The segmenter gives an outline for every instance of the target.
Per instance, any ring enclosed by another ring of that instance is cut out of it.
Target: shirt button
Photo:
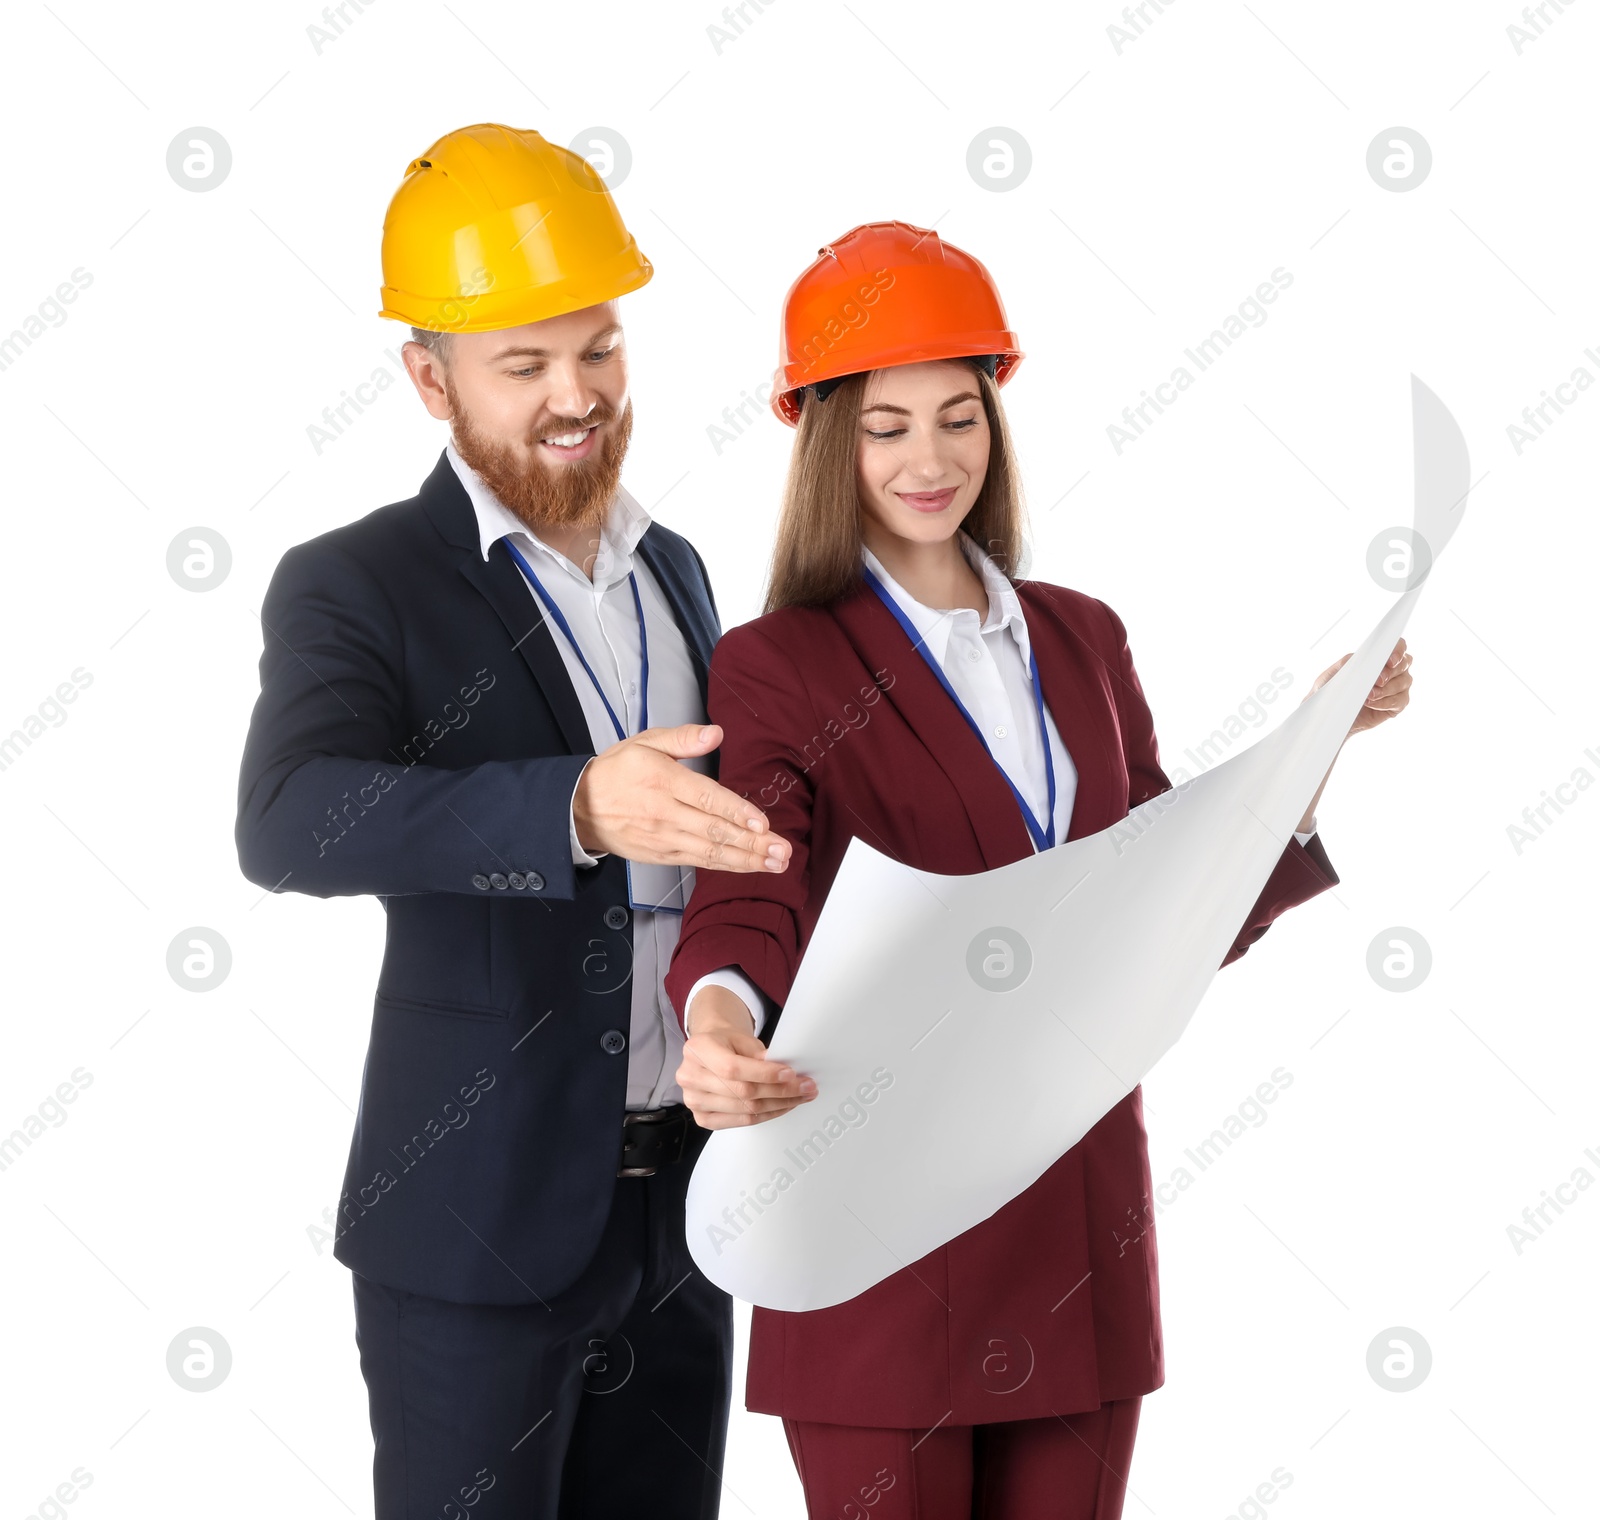
[[[608,1054],[613,1055],[620,1053],[626,1047],[626,1040],[621,1031],[613,1029],[605,1032],[600,1039],[601,1048]]]
[[[544,880],[540,874],[536,872],[529,872],[525,874],[525,879],[527,887],[533,890],[541,890],[545,884]]]
[[[1007,735],[1007,729],[1003,724],[994,728],[994,736],[999,739],[1004,739]]]
[[[490,888],[491,884],[488,876],[480,873],[474,874],[471,879],[474,887],[480,890],[486,890]]]
[[[969,651],[968,658],[972,661],[977,661],[981,659],[981,650],[974,648]]]
[[[630,696],[637,695],[638,688],[636,683],[630,681],[628,688],[628,693]]]
[[[605,911],[604,922],[610,929],[619,930],[627,925],[629,921],[629,914],[626,908],[619,906],[611,906]]]
[[[508,887],[508,880],[506,876],[497,872],[490,875],[490,885],[496,889],[504,889]]]

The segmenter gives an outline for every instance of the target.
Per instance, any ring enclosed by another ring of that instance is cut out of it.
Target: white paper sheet
[[[1145,1077],[1182,1033],[1283,851],[1401,633],[1429,571],[1463,514],[1469,482],[1466,442],[1442,402],[1412,375],[1416,531],[1424,543],[1413,579],[1340,671],[1253,747],[1141,806],[1113,827],[993,871],[954,877],[908,869],[856,838],[849,846],[790,992],[770,1053],[816,1079],[818,1096],[776,1120],[715,1133],[704,1149],[687,1191],[687,1237],[694,1259],[712,1282],[756,1305],[801,1312],[842,1303],[982,1221],[1029,1186]]]

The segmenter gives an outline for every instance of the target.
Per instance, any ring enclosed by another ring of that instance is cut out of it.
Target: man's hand
[[[672,728],[651,728],[621,741],[598,754],[583,770],[573,797],[573,820],[580,844],[591,853],[613,853],[634,861],[740,872],[786,869],[792,849],[789,842],[771,832],[765,815],[731,791],[677,761],[713,751],[723,738],[719,726],[690,724]]]
[[[816,1096],[816,1083],[784,1064],[766,1059],[766,1049],[753,1032],[751,1014],[740,997],[723,987],[713,985],[703,988],[686,1011],[687,1040],[676,1080],[698,1126],[710,1130],[748,1125],[771,1119]]]

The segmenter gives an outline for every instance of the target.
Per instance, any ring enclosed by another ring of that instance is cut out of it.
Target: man
[[[264,598],[262,682],[241,769],[237,842],[244,875],[275,890],[379,897],[389,928],[334,1252],[354,1273],[357,1338],[369,1393],[378,1520],[404,1516],[716,1515],[730,1388],[731,1302],[693,1267],[682,1236],[686,1178],[703,1141],[674,1082],[683,1040],[662,987],[692,869],[784,870],[790,851],[758,811],[709,777],[721,731],[704,725],[706,668],[720,627],[702,560],[618,486],[632,419],[618,300],[652,275],[591,166],[533,132],[480,124],[448,134],[412,163],[385,217],[383,314],[413,327],[401,357],[430,415],[450,422],[452,440],[418,494],[288,551]]]

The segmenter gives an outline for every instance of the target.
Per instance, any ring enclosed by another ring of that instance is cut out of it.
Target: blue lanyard
[[[1044,750],[1047,780],[1047,826],[1043,828],[1009,774],[996,762],[979,726],[958,696],[945,673],[936,661],[905,613],[869,567],[862,566],[863,574],[878,596],[905,632],[975,735],[1006,782],[1016,800],[1037,850],[1051,847],[1056,843],[1055,828],[1056,780],[1038,666],[1030,646],[1029,657],[1030,676]]]
[[[619,741],[627,737],[625,730],[577,641],[567,620],[546,590],[525,558],[507,536],[500,539],[542,602],[551,618],[566,638],[604,705]],[[648,682],[649,664],[644,612],[635,575],[630,571],[629,580],[638,619],[641,655],[640,698],[640,731],[648,727]]]

